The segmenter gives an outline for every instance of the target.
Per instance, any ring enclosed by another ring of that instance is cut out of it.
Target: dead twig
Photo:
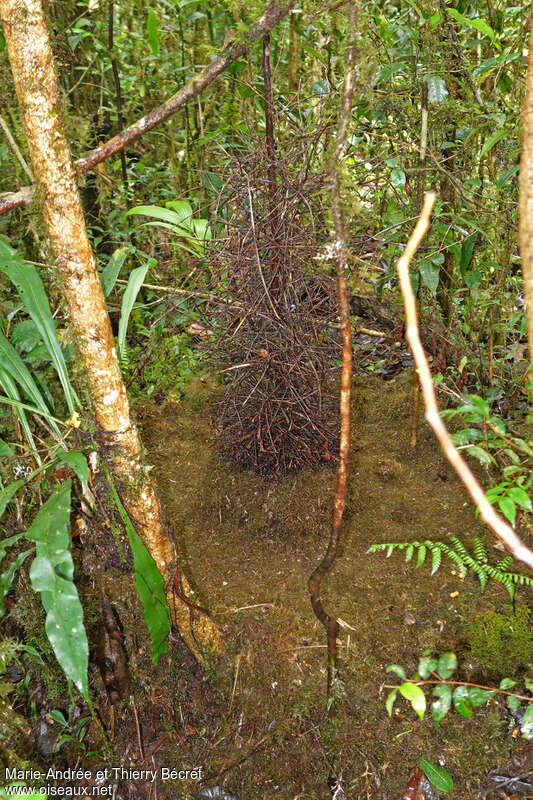
[[[406,321],[406,337],[411,349],[419,376],[426,410],[425,417],[435,434],[446,457],[462,481],[469,495],[479,509],[481,517],[494,534],[517,560],[521,561],[533,569],[533,551],[523,543],[514,531],[499,515],[487,499],[483,489],[455,446],[440,416],[429,365],[420,339],[415,298],[411,286],[409,271],[410,264],[429,227],[431,214],[436,197],[434,191],[425,195],[424,204],[413,232],[397,265],[400,286],[404,302]]]

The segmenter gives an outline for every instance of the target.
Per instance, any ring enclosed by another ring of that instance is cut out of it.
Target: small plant
[[[380,543],[372,545],[366,553],[371,553],[386,550],[388,558],[395,550],[405,550],[405,561],[410,563],[416,551],[416,566],[420,567],[425,561],[429,552],[432,557],[432,575],[436,573],[442,562],[442,556],[445,555],[457,566],[460,578],[465,577],[469,569],[477,575],[482,590],[484,590],[490,578],[505,587],[510,597],[514,601],[516,586],[533,586],[533,578],[522,574],[510,571],[509,567],[513,562],[513,558],[509,554],[495,564],[489,564],[486,548],[483,542],[478,536],[473,539],[473,553],[468,552],[464,544],[456,537],[451,536],[449,544],[429,540],[409,542]]]
[[[533,442],[525,440],[509,428],[502,418],[492,412],[488,402],[478,395],[472,394],[463,398],[463,403],[456,408],[441,412],[442,417],[450,418],[460,415],[466,424],[464,428],[452,434],[452,438],[457,446],[486,466],[495,465],[502,471],[503,480],[487,491],[487,499],[498,508],[514,527],[518,510],[528,513],[533,512],[533,506],[528,492],[533,481]]]
[[[424,718],[427,707],[425,690],[428,686],[435,700],[431,703],[431,710],[436,729],[452,707],[463,717],[472,717],[473,708],[486,705],[491,698],[497,694],[506,695],[509,709],[515,712],[523,703],[527,703],[520,727],[523,738],[533,739],[533,698],[511,690],[517,686],[517,682],[509,678],[503,678],[497,688],[458,680],[451,680],[458,666],[457,657],[453,652],[445,652],[437,658],[430,655],[430,651],[425,651],[419,662],[417,672],[410,678],[406,678],[406,672],[402,666],[395,664],[389,665],[386,671],[395,673],[403,682],[398,685],[385,685],[390,691],[387,697],[386,706],[389,716],[392,716],[394,704],[399,694],[410,703],[420,720]],[[525,688],[528,692],[533,692],[533,680],[526,678],[524,682]]]

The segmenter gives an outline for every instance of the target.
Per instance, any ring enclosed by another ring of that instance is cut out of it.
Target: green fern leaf
[[[441,564],[442,558],[442,551],[438,546],[434,545],[432,548],[432,566],[431,575],[435,574],[439,568]]]

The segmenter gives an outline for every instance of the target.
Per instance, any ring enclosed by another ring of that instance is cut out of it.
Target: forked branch
[[[533,568],[533,551],[522,542],[515,532],[501,517],[489,502],[482,487],[455,446],[440,416],[430,369],[420,338],[415,297],[411,286],[409,266],[429,227],[431,215],[436,196],[433,191],[425,195],[424,203],[414,230],[397,265],[400,285],[404,302],[406,321],[406,337],[410,346],[419,375],[426,410],[425,417],[439,442],[446,457],[460,478],[470,496],[479,509],[482,519],[515,558]]]

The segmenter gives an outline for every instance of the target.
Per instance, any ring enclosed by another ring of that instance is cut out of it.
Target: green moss
[[[529,663],[533,654],[533,629],[530,624],[528,607],[522,604],[517,605],[514,612],[510,604],[504,607],[505,614],[493,611],[483,614],[478,614],[470,624],[471,641],[470,645],[473,658],[485,668],[501,675],[514,675]]]

